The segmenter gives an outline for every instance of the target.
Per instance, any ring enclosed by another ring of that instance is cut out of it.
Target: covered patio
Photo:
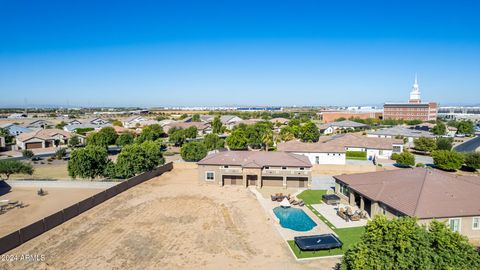
[[[339,208],[343,208],[350,207],[354,213],[356,211],[361,211],[361,209],[356,206],[351,206],[347,204],[330,205],[324,203],[320,204],[313,204],[312,207],[317,211],[324,217],[333,225],[337,228],[348,228],[366,226],[368,219],[361,219],[357,221],[348,220],[347,221],[338,215],[337,212]]]

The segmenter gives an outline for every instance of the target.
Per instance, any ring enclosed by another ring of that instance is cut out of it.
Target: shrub
[[[427,152],[431,152],[436,149],[436,140],[433,138],[420,137],[420,138],[414,140],[414,145],[416,150]]]
[[[391,157],[389,157],[393,160],[397,160],[399,155],[399,153],[392,153]]]
[[[453,138],[437,138],[436,145],[436,149],[439,150],[451,150],[453,146]]]
[[[101,146],[90,145],[85,148],[74,149],[71,153],[71,158],[68,162],[68,169],[69,175],[73,178],[79,177],[84,178],[88,178],[92,179],[103,174],[108,161],[108,156],[106,148]]]
[[[66,156],[67,152],[66,148],[62,148],[58,149],[55,153],[54,157],[59,160]]]
[[[424,168],[425,166],[426,165],[422,163],[418,163],[417,162],[416,167],[419,167]]]
[[[452,171],[457,170],[463,165],[464,161],[464,156],[460,153],[454,151],[442,150],[437,150],[432,153],[432,156],[434,161],[434,165],[441,169],[446,170]]]
[[[396,161],[397,164],[403,166],[414,166],[415,164],[415,159],[414,155],[409,152],[405,152],[407,151],[400,153],[397,158]]]
[[[33,151],[25,149],[25,150],[22,151],[22,155],[24,158],[31,159],[34,155]]]
[[[470,152],[465,155],[465,164],[468,168],[476,170],[480,169],[480,153],[478,152]]]

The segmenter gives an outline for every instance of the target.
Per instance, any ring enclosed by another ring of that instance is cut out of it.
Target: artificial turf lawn
[[[290,247],[294,253],[296,257],[300,259],[304,258],[321,257],[326,256],[343,255],[346,250],[353,244],[359,241],[361,236],[364,232],[364,227],[352,227],[354,228],[349,228],[335,229],[335,232],[338,236],[341,241],[342,241],[343,245],[341,249],[323,250],[313,252],[313,251],[300,251],[300,250],[293,240],[287,241]]]
[[[361,236],[364,231],[364,227],[342,228],[338,229],[325,218],[324,216],[311,206],[311,204],[322,204],[322,195],[326,194],[326,190],[306,190],[296,196],[301,199],[305,201],[306,207],[310,209],[318,218],[328,226],[336,233],[343,244],[342,249],[323,250],[314,252],[310,251],[304,251],[300,252],[300,250],[293,240],[287,241],[290,247],[294,253],[296,257],[300,259],[303,258],[320,257],[325,256],[342,255],[353,244],[359,241]]]
[[[305,204],[321,204],[322,202],[322,195],[326,194],[326,190],[306,190],[296,196],[298,197],[298,198],[303,200]]]

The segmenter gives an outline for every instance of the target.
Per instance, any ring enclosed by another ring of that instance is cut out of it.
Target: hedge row
[[[367,156],[367,152],[365,151],[346,151],[346,157],[364,158],[368,157]]]

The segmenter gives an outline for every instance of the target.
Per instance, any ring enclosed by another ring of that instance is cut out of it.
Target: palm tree
[[[273,144],[273,132],[271,131],[265,131],[262,136],[262,143],[263,143],[265,147],[265,151],[269,152],[268,151],[268,146],[271,144]]]

